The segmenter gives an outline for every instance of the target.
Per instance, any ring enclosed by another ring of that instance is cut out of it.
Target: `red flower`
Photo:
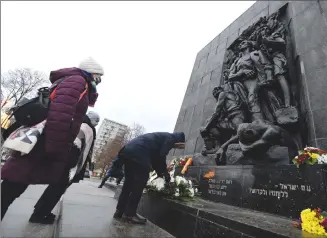
[[[304,154],[299,155],[297,159],[297,162],[300,164],[304,163],[304,161],[310,157],[310,155],[306,153],[302,153]]]
[[[321,209],[319,208],[315,209],[313,209],[316,214],[316,217],[319,218],[320,218],[321,214],[320,215]]]
[[[305,148],[304,151],[309,151],[307,152],[322,154],[326,154],[327,152],[318,148]]]
[[[325,219],[319,224],[322,225],[326,230],[327,228],[327,218],[323,218]]]

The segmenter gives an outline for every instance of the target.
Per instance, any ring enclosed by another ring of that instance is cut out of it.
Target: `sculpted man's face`
[[[218,99],[220,93],[223,92],[223,88],[221,87],[216,87],[213,92],[213,96],[217,99]]]
[[[239,47],[238,47],[240,50],[244,50],[250,48],[250,43],[247,41],[242,41],[239,45]]]

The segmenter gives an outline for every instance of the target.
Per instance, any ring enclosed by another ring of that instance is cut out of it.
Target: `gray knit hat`
[[[88,116],[90,120],[92,125],[95,126],[97,126],[100,120],[100,118],[99,114],[93,111],[89,111],[88,113],[87,111],[87,116]]]
[[[88,72],[89,73],[91,73],[103,75],[104,73],[104,71],[101,65],[95,61],[92,57],[89,57],[80,62],[79,67],[79,68]]]

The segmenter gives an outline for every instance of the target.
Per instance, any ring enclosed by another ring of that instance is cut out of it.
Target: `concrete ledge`
[[[29,219],[33,211],[35,204],[43,192],[46,186],[42,185],[37,185],[35,186],[30,186],[23,195],[16,200],[14,202],[9,208],[6,215],[1,223],[1,237],[27,237],[25,238],[34,237],[41,238],[58,237],[57,233],[58,221],[59,221],[62,208],[62,200],[60,200],[52,212],[57,216],[54,224],[48,225],[39,224],[35,223],[29,223]]]
[[[61,217],[62,213],[63,205],[63,199],[64,195],[63,195],[57,205],[55,209],[55,210],[54,214],[56,215],[56,219],[54,225],[52,237],[54,238],[59,237],[60,230],[59,227]]]

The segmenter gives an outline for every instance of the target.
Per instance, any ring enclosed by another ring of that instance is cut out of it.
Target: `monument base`
[[[327,165],[304,166],[298,169],[293,165],[268,166],[235,166],[190,166],[184,177],[192,180],[195,187],[199,188],[201,197],[188,202],[173,200],[154,195],[144,194],[138,208],[138,213],[160,227],[178,238],[231,237],[247,238],[252,237],[319,237],[292,227],[292,219],[298,219],[302,210],[308,208],[327,208]],[[122,186],[117,186],[115,198],[119,197]],[[177,168],[175,172],[179,175],[181,170]]]
[[[138,213],[145,217],[158,226],[178,238],[212,238],[223,237],[228,238],[273,237],[277,238],[294,237],[316,237],[297,229],[293,228],[292,224],[292,220],[260,212],[253,211],[223,204],[206,201],[202,199],[195,199],[191,202],[183,202],[167,199],[160,197],[144,194],[138,208]]]

